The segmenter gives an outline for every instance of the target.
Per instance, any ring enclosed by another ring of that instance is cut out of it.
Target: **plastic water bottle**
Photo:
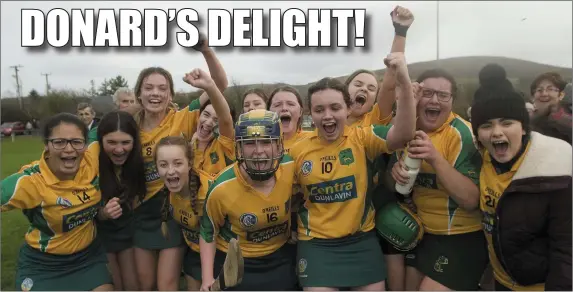
[[[404,163],[408,169],[407,173],[409,178],[407,184],[403,185],[396,183],[395,187],[397,192],[405,196],[409,196],[411,192],[420,169],[422,163],[422,159],[414,159],[409,157],[406,152],[404,160]]]

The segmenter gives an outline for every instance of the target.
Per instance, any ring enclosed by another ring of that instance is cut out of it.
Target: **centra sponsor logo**
[[[273,226],[254,231],[248,231],[246,235],[247,240],[255,243],[259,243],[263,242],[280,235],[286,235],[288,230],[288,221],[281,224]]]
[[[68,232],[81,225],[92,220],[96,217],[98,210],[97,206],[92,206],[90,207],[71,214],[63,215],[63,221],[62,232]]]
[[[357,198],[357,194],[355,178],[354,176],[349,176],[341,178],[335,180],[323,182],[321,183],[308,185],[306,189],[310,192],[309,198],[312,203],[325,203],[344,202],[352,199]]]

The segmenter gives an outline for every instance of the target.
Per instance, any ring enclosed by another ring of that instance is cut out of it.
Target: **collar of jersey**
[[[52,172],[47,164],[45,157],[46,152],[44,151],[42,154],[39,164],[40,169],[40,173],[41,173],[43,178],[47,185],[54,185],[60,182],[61,182]],[[83,168],[88,167],[86,164],[85,159],[85,155],[81,162],[75,177],[73,178],[74,183],[80,183],[82,175],[81,173]]]
[[[257,193],[261,193],[260,192],[251,186],[245,179],[240,171],[240,167],[238,162],[236,162],[233,167],[234,169],[235,175],[237,179],[243,187],[247,189]],[[275,182],[275,187],[273,187],[273,191],[277,184],[279,183],[281,171],[280,173],[280,165],[275,174],[276,184]]]
[[[310,137],[319,139],[319,141],[323,144],[330,144],[335,142],[328,142],[321,140],[318,134],[318,128],[315,128],[310,136]],[[347,125],[345,125],[344,128],[342,135],[337,140],[337,141],[341,139],[342,137],[346,137],[349,135],[351,127]]]
[[[434,131],[430,133],[427,133],[429,136],[441,133],[445,129],[450,127],[450,123],[456,118],[456,114],[455,114],[452,112],[451,111],[448,117],[444,123],[437,129]]]

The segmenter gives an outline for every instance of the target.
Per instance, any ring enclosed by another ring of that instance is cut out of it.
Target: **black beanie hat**
[[[489,64],[480,71],[480,86],[474,96],[474,102],[471,109],[471,121],[473,133],[477,137],[477,131],[479,127],[491,119],[502,118],[520,121],[525,132],[529,134],[530,124],[529,114],[527,111],[525,101],[521,95],[513,89],[513,87],[506,77],[505,72],[501,66],[494,64]],[[488,69],[495,69],[492,74],[488,74]],[[499,68],[504,71],[501,75]]]

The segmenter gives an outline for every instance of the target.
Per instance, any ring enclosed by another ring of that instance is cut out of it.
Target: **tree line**
[[[123,76],[119,75],[112,78],[104,80],[96,90],[93,85],[88,90],[53,89],[46,95],[40,95],[37,90],[32,90],[22,98],[22,105],[21,109],[17,98],[1,98],[1,122],[28,121],[33,119],[42,120],[57,113],[64,112],[75,113],[77,105],[82,102],[89,102],[93,104],[98,116],[103,115],[112,108],[112,96],[118,88],[131,86]],[[260,88],[268,94],[277,87],[287,85],[283,83],[241,85],[236,79],[231,79],[229,86],[224,93],[230,106],[238,115],[242,110],[242,96],[250,89],[256,87]],[[458,96],[454,100],[453,111],[466,118],[466,111],[470,104],[474,93],[478,87],[477,77],[475,80],[463,80],[458,84],[459,88]],[[177,91],[172,100],[182,108],[201,95],[202,91]],[[302,94],[305,114],[309,114],[306,104],[306,92],[311,84],[293,86]],[[97,108],[102,104],[106,104],[104,108]]]

